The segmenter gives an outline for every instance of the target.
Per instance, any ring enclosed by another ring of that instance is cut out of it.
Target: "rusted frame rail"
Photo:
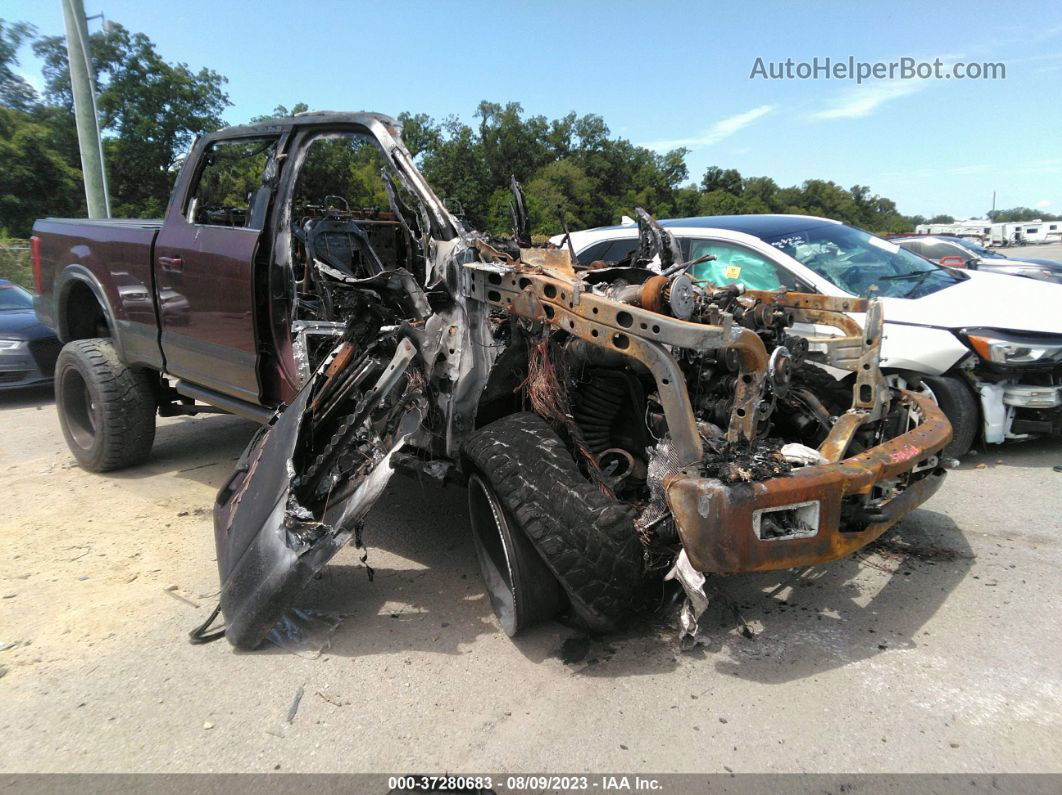
[[[583,282],[563,271],[564,262],[536,262],[534,269],[515,263],[470,263],[466,268],[466,297],[483,301],[520,317],[550,324],[594,345],[627,355],[643,363],[653,374],[677,456],[686,465],[694,465],[703,458],[703,446],[683,374],[665,345],[699,351],[735,349],[740,366],[728,432],[728,440],[755,440],[768,356],[762,340],[753,331],[728,322],[718,326],[684,321],[588,292]],[[762,293],[762,297],[840,328],[847,336],[824,339],[837,350],[868,347],[857,324],[841,312],[842,303],[856,311],[866,310],[866,302],[859,299],[839,299],[818,295]],[[876,348],[867,360],[873,362],[872,371],[879,377]],[[861,422],[867,420],[866,412],[859,412]]]

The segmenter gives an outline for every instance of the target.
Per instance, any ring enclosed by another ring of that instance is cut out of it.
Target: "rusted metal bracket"
[[[524,270],[502,273],[494,263],[481,270],[471,262],[470,296],[507,310],[515,315],[550,324],[594,345],[619,352],[645,364],[653,374],[676,452],[684,464],[694,464],[703,458],[703,448],[684,377],[665,345],[700,351],[734,348],[738,355],[739,373],[728,436],[732,440],[754,440],[768,357],[762,341],[754,332],[741,327],[709,325],[684,321],[584,291],[584,286],[574,281]]]
[[[879,506],[879,518],[864,526],[845,526],[841,510],[846,497],[871,494],[876,485],[910,472],[918,462],[932,458],[951,440],[951,426],[939,408],[924,395],[903,392],[903,401],[921,417],[921,423],[902,435],[856,455],[833,463],[798,468],[788,475],[751,483],[723,484],[720,480],[679,474],[669,476],[664,483],[667,503],[675,518],[681,541],[695,570],[725,574],[812,565],[845,556],[879,536],[897,520],[930,497],[943,480],[943,475],[938,469],[909,484],[900,494]],[[767,538],[756,533],[757,516],[771,511],[798,511],[806,509],[808,531],[781,538]]]
[[[854,368],[856,376],[853,388],[853,408],[841,416],[819,448],[819,452],[831,463],[843,459],[857,430],[864,425],[878,420],[884,415],[890,399],[889,390],[880,369],[880,350],[883,332],[883,315],[880,303],[874,299],[867,304],[865,327],[861,332],[861,351]]]
[[[529,272],[498,273],[494,266],[480,271],[472,263],[470,289],[473,297],[504,309],[519,317],[550,324],[594,345],[622,353],[644,364],[654,376],[676,453],[683,464],[696,464],[703,458],[703,448],[683,373],[664,345],[700,342],[686,330],[673,328],[672,324],[693,325],[702,337],[706,334],[722,343],[721,328],[687,323],[588,293],[582,293],[578,305],[575,301],[574,283]],[[648,338],[640,332],[646,332],[656,339]]]
[[[819,452],[828,463],[834,463],[844,458],[855,434],[866,420],[866,412],[850,411],[840,416],[819,448]]]
[[[866,298],[840,297],[803,293],[775,293],[767,291],[748,290],[743,294],[768,303],[773,303],[786,308],[794,322],[828,325],[843,331],[843,336],[806,336],[812,353],[820,363],[851,371],[857,370],[865,346],[862,327],[846,312],[862,313],[868,311],[869,302]]]
[[[880,351],[883,333],[883,312],[879,300],[871,300],[867,309],[863,332],[864,347],[858,362],[853,397],[853,407],[868,411],[866,422],[874,421],[881,418],[889,401],[889,389],[880,370]]]
[[[645,364],[653,373],[675,449],[685,465],[701,461],[703,448],[682,372],[666,346],[702,351],[734,349],[738,358],[739,370],[727,437],[731,441],[755,441],[769,356],[761,339],[753,331],[727,323],[716,326],[680,320],[640,307],[623,303],[586,291],[585,285],[574,276],[567,251],[538,249],[534,264],[467,263],[466,297],[492,304],[520,317],[552,325],[592,344],[627,355]],[[822,322],[838,326],[850,335],[833,339],[850,345],[862,345],[862,333],[851,319],[839,314],[842,305],[856,311],[866,309],[866,301],[799,294],[766,293],[762,293],[763,300],[778,301],[792,310],[814,312]],[[749,291],[754,298],[762,295]],[[479,249],[489,254],[488,247]]]

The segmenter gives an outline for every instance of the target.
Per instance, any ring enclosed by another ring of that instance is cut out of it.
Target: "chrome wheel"
[[[497,495],[484,478],[474,473],[468,483],[470,516],[476,553],[492,607],[503,630],[512,637],[525,628],[555,616],[565,604],[564,594],[555,577],[522,531],[511,522]]]

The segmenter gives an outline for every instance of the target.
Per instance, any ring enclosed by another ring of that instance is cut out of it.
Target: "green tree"
[[[23,22],[10,23],[0,19],[0,105],[25,112],[32,110],[37,103],[37,96],[35,91],[25,79],[14,72],[12,67],[20,65],[17,54],[22,44],[32,39],[36,30],[33,26]]]
[[[529,214],[532,219],[532,234],[552,235],[563,228],[562,218],[573,231],[593,224],[588,214],[593,204],[594,183],[578,165],[567,158],[545,165],[525,186]],[[503,228],[508,215],[501,218],[495,216],[491,218],[493,228]]]
[[[700,215],[712,216],[717,215],[746,214],[746,205],[742,198],[720,188],[703,193],[700,200],[698,209]]]
[[[35,120],[30,114],[0,106],[0,228],[20,237],[28,237],[35,218],[52,215],[74,215],[84,211],[84,197],[80,171],[69,164],[57,146],[53,132],[47,125]]]
[[[736,196],[741,195],[743,188],[743,183],[740,173],[735,169],[723,169],[717,166],[710,166],[706,171],[702,179],[701,188],[706,194],[716,190],[722,190]]]
[[[415,159],[425,153],[435,152],[442,140],[442,131],[439,125],[430,117],[423,113],[413,114],[404,111],[398,115],[397,120],[402,126],[402,139]]]
[[[252,117],[250,123],[256,123],[268,121],[274,119],[279,119],[291,117],[309,110],[309,106],[305,103],[300,102],[294,104],[290,110],[285,105],[277,105],[271,113]]]
[[[749,199],[756,199],[773,211],[775,209],[779,187],[775,181],[768,177],[751,177],[742,180],[742,195]]]
[[[107,31],[91,34],[89,46],[95,72],[112,208],[115,215],[156,216],[163,212],[173,183],[179,158],[199,135],[224,125],[220,114],[229,103],[223,87],[227,79],[207,68],[194,72],[185,64],[167,62],[158,52],[150,38],[112,23]],[[74,127],[65,41],[61,36],[44,37],[34,42],[34,50],[44,63],[45,97],[51,104],[68,111],[67,126]]]
[[[434,149],[423,154],[422,163],[425,176],[432,184],[439,195],[454,210],[459,205],[472,225],[481,228],[486,228],[488,213],[489,196],[501,186],[492,184],[482,151],[474,131],[454,116],[443,121],[439,140]]]
[[[570,113],[553,121],[541,116],[526,117],[519,103],[503,104],[483,101],[476,110],[477,126],[471,127],[453,116],[438,124],[427,116],[403,114],[398,119],[404,126],[404,137],[440,196],[462,207],[470,225],[497,233],[509,230],[509,180],[513,175],[524,185],[534,232],[556,231],[560,228],[559,214],[563,212],[572,228],[616,223],[623,214],[632,215],[635,206],[644,206],[665,214],[672,212],[677,189],[688,176],[684,149],[660,154],[611,136],[601,116]]]
[[[522,117],[523,109],[519,102],[511,102],[504,105],[483,100],[474,115],[479,118],[478,139],[488,180],[492,186],[499,187],[506,185],[511,175],[521,175],[526,179],[553,158],[546,139],[550,123],[541,115],[526,119]]]
[[[996,222],[1021,222],[1037,220],[1062,220],[1062,216],[1026,207],[1015,207],[1015,208],[991,211],[987,213],[987,217]]]

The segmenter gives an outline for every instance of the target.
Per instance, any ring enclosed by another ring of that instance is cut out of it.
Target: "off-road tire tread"
[[[582,476],[565,444],[543,419],[532,413],[512,414],[482,428],[470,437],[463,448],[466,458],[486,478],[508,512],[535,547],[567,593],[575,614],[593,632],[613,631],[627,615],[644,579],[642,547],[634,526],[634,508],[606,495]]]
[[[852,390],[851,386],[839,380],[824,369],[814,364],[806,362],[793,371],[793,382],[794,386],[804,387],[814,394],[826,408],[836,416],[846,412],[852,405]]]
[[[66,367],[80,363],[83,377],[96,386],[103,407],[102,427],[96,430],[102,442],[90,457],[74,454],[83,468],[98,472],[112,471],[142,462],[149,456],[155,438],[157,401],[150,374],[145,370],[128,366],[121,361],[110,339],[95,338],[71,341],[62,348],[56,366],[56,394],[59,399],[60,375]]]

